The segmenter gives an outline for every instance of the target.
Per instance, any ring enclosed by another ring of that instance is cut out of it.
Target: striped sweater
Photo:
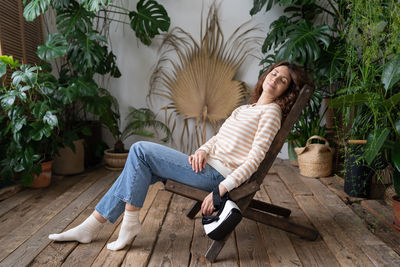
[[[230,191],[240,185],[249,178],[258,169],[259,165],[264,158],[276,134],[281,126],[281,121],[282,113],[279,105],[272,103],[263,105],[243,105],[234,110],[229,118],[222,125],[218,133],[198,149],[206,151],[207,155],[207,163],[209,164],[222,174],[226,178],[221,183]]]

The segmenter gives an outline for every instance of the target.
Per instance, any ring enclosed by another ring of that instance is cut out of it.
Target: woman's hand
[[[206,155],[207,155],[206,151],[202,150],[197,150],[194,155],[189,156],[189,162],[192,166],[192,168],[196,173],[201,172],[204,167],[205,169],[206,163]]]
[[[211,191],[211,193],[207,195],[204,199],[202,203],[201,209],[202,213],[206,216],[210,216],[213,212],[214,211],[213,200],[213,194]],[[227,191],[227,190],[225,186],[221,184],[219,184],[219,188],[220,196],[222,197]]]

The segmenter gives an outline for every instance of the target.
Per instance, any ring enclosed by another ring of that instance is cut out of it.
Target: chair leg
[[[299,236],[307,239],[313,241],[317,239],[319,234],[316,230],[294,223],[285,218],[280,218],[261,211],[256,210],[252,208],[249,208],[244,211],[244,217],[282,230],[295,234]]]
[[[186,215],[188,217],[191,219],[193,219],[197,213],[198,213],[201,208],[201,204],[202,204],[200,201],[196,201],[187,212]]]
[[[209,248],[206,253],[205,256],[211,263],[215,262],[216,259],[220,252],[224,246],[226,241],[224,240],[218,241],[214,240]]]
[[[291,213],[291,210],[275,205],[254,199],[250,202],[249,207],[266,212],[271,213],[282,216],[287,217],[289,217]]]

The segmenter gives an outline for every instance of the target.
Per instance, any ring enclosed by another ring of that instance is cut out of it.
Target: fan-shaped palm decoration
[[[226,42],[220,27],[218,16],[218,8],[212,4],[204,26],[201,18],[200,36],[201,40],[198,44],[191,35],[180,28],[174,28],[170,33],[165,35],[161,48],[161,55],[150,81],[149,101],[151,105],[153,97],[160,96],[169,102],[160,109],[165,111],[165,119],[168,126],[172,123],[172,132],[174,132],[178,120],[183,118],[183,125],[181,135],[181,148],[187,152],[191,152],[193,148],[199,146],[201,137],[201,143],[205,143],[206,135],[206,123],[210,123],[215,133],[219,122],[228,117],[235,108],[243,102],[248,91],[244,83],[233,79],[239,68],[246,58],[261,45],[260,37],[254,37],[259,28],[250,26],[250,22],[246,22],[236,29]],[[184,139],[185,135],[189,138],[185,146]],[[188,123],[193,119],[196,123]]]

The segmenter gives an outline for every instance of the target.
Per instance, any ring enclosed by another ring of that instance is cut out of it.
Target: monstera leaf
[[[25,6],[23,14],[26,20],[28,21],[32,21],[43,13],[47,10],[49,5],[51,4],[51,0],[32,0],[27,4],[25,4],[29,1],[25,0],[23,2],[23,3]]]
[[[250,11],[250,15],[254,15],[257,13],[266,5],[266,12],[270,10],[271,9],[273,5],[278,4],[282,6],[295,5],[306,5],[315,3],[315,0],[253,0],[253,7]]]
[[[282,16],[277,20],[270,24],[270,31],[267,36],[262,47],[262,51],[263,53],[267,53],[273,46],[277,46],[281,44],[286,38],[287,34],[287,29],[289,25],[291,25],[289,18],[285,16]]]
[[[316,60],[320,57],[321,51],[321,47],[320,42],[323,46],[328,47],[330,43],[330,36],[329,38],[330,30],[327,25],[315,26],[305,20],[301,20],[297,23],[289,26],[287,30],[288,32],[287,40],[282,46],[279,50],[277,57],[277,61],[287,60],[290,61],[295,61],[301,64],[304,64],[308,62],[312,62]]]
[[[95,17],[94,13],[86,10],[83,6],[79,5],[77,2],[73,2],[65,8],[61,8],[57,10],[57,27],[60,32],[62,32],[69,40],[68,36],[73,33],[77,31],[85,33],[92,28],[92,24],[91,20]]]
[[[84,4],[84,6],[87,10],[96,12],[99,11],[101,6],[104,7],[106,7],[110,2],[111,4],[112,0],[86,0],[81,2],[85,3]]]
[[[68,48],[67,46],[68,44],[64,37],[60,34],[56,33],[55,34],[51,34],[47,37],[44,45],[42,45],[38,46],[38,48],[37,53],[40,59],[47,61],[58,57],[63,56],[66,54]]]
[[[96,31],[92,31],[88,33],[75,32],[75,39],[72,43],[68,52],[69,59],[73,66],[74,70],[78,71],[83,74],[87,72],[87,70],[98,65],[104,58],[107,53],[106,47],[100,43],[106,43],[107,41],[104,36],[100,36]]]
[[[159,34],[159,30],[164,31],[168,31],[170,24],[170,19],[164,7],[153,0],[140,0],[137,5],[137,12],[132,11],[128,14],[131,20],[130,27],[136,32],[136,36],[146,45],[151,45],[151,40],[155,35]]]

